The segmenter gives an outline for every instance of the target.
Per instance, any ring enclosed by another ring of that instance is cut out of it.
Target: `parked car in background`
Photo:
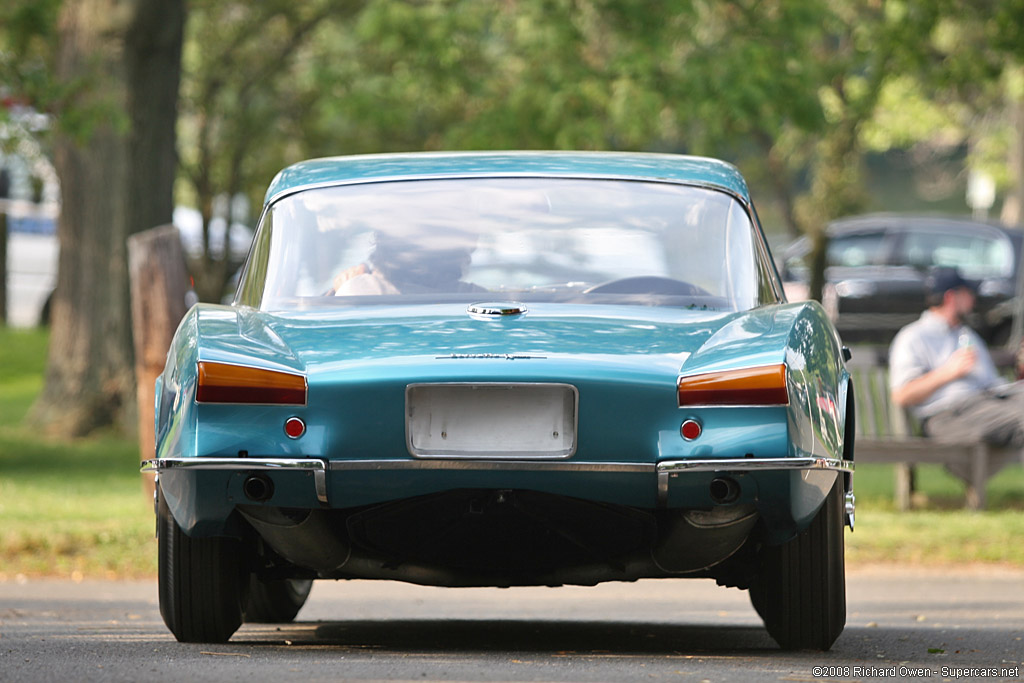
[[[7,258],[6,262],[7,294],[7,324],[14,327],[29,327],[39,325],[46,319],[49,301],[56,284],[59,250],[56,229],[57,205],[53,203],[42,204],[23,200],[0,200],[4,203],[0,208],[7,214]]]
[[[203,257],[202,218],[200,212],[194,208],[179,205],[174,208],[172,222],[179,230],[185,255],[188,259],[197,260]],[[228,236],[228,246],[231,259],[231,271],[235,270],[244,262],[252,242],[253,230],[246,224],[234,222]],[[223,253],[224,235],[226,220],[215,216],[210,223],[210,255],[215,259],[220,259]]]
[[[872,214],[839,220],[829,224],[826,279],[835,302],[828,306],[836,317],[835,323],[844,342],[888,344],[900,328],[918,318],[926,306],[925,278],[932,267],[954,266],[967,278],[978,283],[978,297],[971,325],[991,345],[1002,345],[1008,340],[1012,323],[1022,240],[1021,232],[993,224],[951,217],[891,214]],[[789,299],[805,298],[809,276],[808,261],[810,242],[805,236],[783,250],[780,269]]]
[[[13,327],[29,327],[49,324],[50,303],[56,284],[60,248],[56,232],[59,205],[53,202],[41,204],[20,200],[1,200],[8,219],[7,270],[7,324]],[[173,223],[178,228],[186,258],[197,259],[202,256],[202,224],[199,212],[192,208],[180,206],[174,209]],[[247,255],[253,234],[252,228],[235,222],[229,235],[229,246],[231,257],[231,272],[236,271]],[[225,220],[214,218],[210,227],[214,258],[221,258]]]
[[[853,527],[853,393],[837,333],[817,302],[786,303],[743,178],[725,162],[677,155],[499,152],[387,155],[312,160],[287,168],[273,181],[233,304],[193,306],[178,328],[156,388],[156,457],[142,466],[157,473],[159,604],[166,626],[180,642],[227,641],[243,622],[290,622],[306,600],[313,579],[387,579],[447,587],[592,584],[646,578],[709,578],[748,591],[771,636],[784,648],[828,649],[845,626],[844,524]]]

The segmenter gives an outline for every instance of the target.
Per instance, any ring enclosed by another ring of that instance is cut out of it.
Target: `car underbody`
[[[738,552],[756,526],[758,516],[754,505],[729,505],[707,510],[645,510],[526,490],[479,490],[451,491],[352,510],[319,510],[240,506],[240,512],[270,550],[296,569],[297,576],[312,573],[318,578],[376,578],[442,586],[591,585],[605,581],[688,575],[720,577],[713,568]],[[726,571],[732,581],[736,571]]]

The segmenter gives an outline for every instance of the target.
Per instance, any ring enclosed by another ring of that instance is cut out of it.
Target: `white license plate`
[[[563,384],[533,383],[511,384],[457,384],[420,384],[408,386],[406,396],[407,441],[410,453],[419,457],[468,457],[547,458],[570,457],[576,450],[577,392],[574,386]]]

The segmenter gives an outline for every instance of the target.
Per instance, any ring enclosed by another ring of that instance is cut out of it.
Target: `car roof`
[[[501,152],[429,152],[331,157],[304,161],[285,168],[272,181],[266,193],[265,205],[296,191],[320,186],[397,180],[462,177],[527,177],[606,178],[665,181],[707,186],[726,191],[749,203],[748,187],[738,170],[730,164],[714,159],[684,155],[618,152],[551,152],[505,151]]]
[[[1009,238],[1015,249],[1019,249],[1024,239],[1024,233],[1019,229],[996,223],[956,216],[933,214],[874,213],[839,218],[828,223],[828,233],[831,238],[868,231],[882,230],[891,235],[899,234],[919,228],[960,233],[966,232],[998,234]],[[809,247],[809,238],[805,235],[787,244],[782,251],[784,259],[807,251]]]
[[[829,224],[829,232],[833,235],[870,229],[883,228],[891,230],[912,230],[916,228],[923,228],[956,231],[968,231],[997,232],[1010,236],[1021,236],[1021,231],[1001,224],[962,217],[943,215],[885,213],[874,213],[837,219]]]

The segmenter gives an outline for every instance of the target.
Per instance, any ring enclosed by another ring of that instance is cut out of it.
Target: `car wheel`
[[[804,649],[828,650],[844,629],[846,614],[843,521],[843,479],[839,476],[824,504],[807,529],[783,545],[762,547],[759,562],[759,575],[750,590],[751,601],[773,639],[785,650]]]
[[[158,510],[158,575],[160,612],[166,625],[179,642],[225,643],[242,624],[242,608],[247,581],[238,540],[222,538],[192,538],[185,534],[174,519],[161,495]]]
[[[245,613],[245,621],[255,623],[278,623],[291,622],[305,603],[312,587],[312,580],[283,579],[279,580],[264,580],[253,574],[250,579],[248,598]]]

